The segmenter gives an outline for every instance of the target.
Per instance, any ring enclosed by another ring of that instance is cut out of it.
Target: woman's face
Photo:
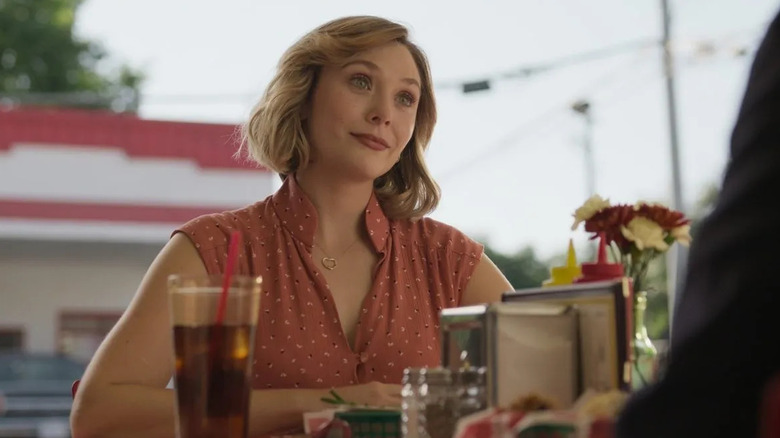
[[[387,172],[398,160],[403,149],[409,142],[414,131],[421,81],[417,67],[408,49],[400,43],[390,43],[357,54],[341,65],[326,66],[322,68],[313,95],[303,115],[308,140],[311,146],[311,159],[309,166],[329,173],[333,176],[358,181],[372,181]]]

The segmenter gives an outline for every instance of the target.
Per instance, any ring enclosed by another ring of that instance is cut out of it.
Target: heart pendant
[[[335,258],[325,257],[323,257],[321,261],[322,265],[327,269],[329,270],[333,270],[337,266],[337,262]]]

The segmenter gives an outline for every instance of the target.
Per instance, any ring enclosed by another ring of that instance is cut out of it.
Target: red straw
[[[241,245],[241,233],[235,230],[231,235],[228,251],[228,255],[225,267],[222,289],[217,311],[217,324],[222,324],[223,322],[227,304],[228,290],[230,286],[232,275],[237,259],[239,249]]]

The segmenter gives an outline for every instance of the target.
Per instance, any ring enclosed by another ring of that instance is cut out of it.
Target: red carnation
[[[585,231],[594,233],[593,239],[597,238],[600,233],[604,233],[607,244],[614,242],[617,244],[621,251],[628,250],[631,244],[622,234],[621,227],[626,225],[635,217],[636,213],[633,206],[622,204],[607,207],[597,212],[589,219],[585,220]]]
[[[636,210],[636,215],[644,217],[657,223],[662,228],[668,231],[686,224],[690,223],[690,220],[685,218],[685,216],[680,212],[673,210],[661,205],[640,204]]]

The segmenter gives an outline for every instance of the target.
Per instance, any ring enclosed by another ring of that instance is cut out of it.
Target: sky
[[[254,0],[85,0],[77,15],[77,36],[102,42],[112,58],[101,67],[110,73],[121,62],[143,70],[147,78],[143,86],[140,116],[151,119],[241,124],[273,75],[277,62],[283,51],[309,30],[329,20],[346,15],[379,15],[409,26],[412,38],[429,55],[440,117],[427,155],[429,167],[442,188],[442,201],[431,217],[450,224],[503,252],[512,253],[531,245],[541,258],[563,253],[570,237],[581,247],[588,236],[581,230],[571,232],[571,214],[588,197],[584,143],[589,137],[594,152],[596,192],[614,202],[652,201],[673,203],[668,108],[659,41],[662,33],[661,0],[487,0],[480,2],[397,0],[391,2],[291,0],[279,3]],[[690,212],[707,187],[720,181],[728,155],[728,142],[757,42],[780,7],[779,0],[670,0],[676,102],[683,195],[686,210]],[[464,94],[459,87],[464,83],[486,79],[492,83],[488,91]],[[579,99],[590,103],[593,124],[587,129],[584,117],[570,108]],[[519,76],[521,70],[542,65],[554,67]]]

